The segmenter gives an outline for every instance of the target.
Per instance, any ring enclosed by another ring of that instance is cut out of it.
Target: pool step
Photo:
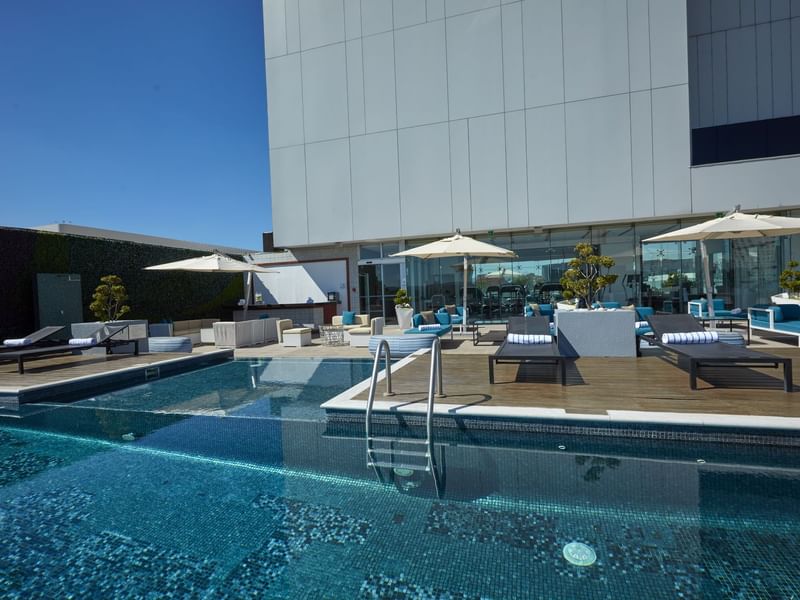
[[[397,463],[381,461],[368,461],[368,467],[379,467],[393,469],[406,469],[416,471],[430,471],[430,466],[428,465]]]
[[[429,442],[424,439],[409,438],[401,437],[391,437],[373,436],[368,438],[369,441],[377,442],[381,442],[392,443],[397,442],[411,444],[418,444],[425,445]]]
[[[415,456],[427,458],[429,455],[428,451],[410,450],[406,450],[390,448],[376,448],[372,448],[368,451],[373,454],[377,453],[384,454],[407,456]]]

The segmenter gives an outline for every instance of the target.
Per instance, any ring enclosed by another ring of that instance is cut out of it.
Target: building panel
[[[347,83],[345,45],[341,43],[308,51],[301,54],[303,92],[302,101],[306,143],[344,137],[348,135]]]
[[[343,1],[317,0],[299,0],[299,6],[301,49],[305,50],[344,41],[345,37],[345,26],[344,5]]]
[[[400,128],[446,121],[448,117],[446,51],[444,33],[444,21],[440,20],[427,24],[407,28],[396,31],[395,37],[397,101],[397,123]]]
[[[470,119],[468,123],[469,145],[472,223],[482,229],[499,229],[508,227],[508,221],[505,149],[505,120],[503,114]]]
[[[448,97],[450,119],[456,119],[498,113],[503,111],[502,53],[501,19],[500,9],[496,8],[446,19]]]
[[[285,0],[264,0],[263,22],[264,26],[264,31],[265,53],[266,58],[272,58],[277,56],[281,56],[287,53],[286,26],[286,9]]]
[[[505,149],[506,165],[508,224],[511,228],[525,227],[529,224],[528,217],[527,159],[525,120],[525,111],[505,112],[505,135],[506,145]]]
[[[503,6],[501,15],[503,43],[502,53],[503,67],[504,105],[506,111],[519,110],[525,107],[524,88],[523,48],[522,9],[520,2],[514,4]]]
[[[280,247],[306,245],[309,241],[308,232],[305,169],[305,149],[302,145],[284,148],[272,149],[270,155],[272,210],[272,219],[275,244]]]
[[[529,222],[530,226],[538,226],[568,223],[566,149],[564,104],[526,110],[527,153]]]
[[[341,139],[306,145],[306,171],[309,242],[314,243],[336,242],[345,239],[353,239],[353,215],[351,198],[349,140]]]
[[[363,38],[363,55],[366,131],[370,133],[396,128],[396,104],[394,58],[394,45],[393,34],[390,32]]]
[[[526,107],[544,106],[564,102],[563,44],[561,6],[561,0],[541,0],[534,2],[522,2],[523,26],[523,61],[525,72],[525,97]]]
[[[686,214],[692,212],[689,176],[690,152],[688,86],[674,86],[669,88],[653,89],[652,94],[654,192],[655,212],[657,216],[665,216],[677,214]],[[725,200],[720,198],[720,204],[724,204]]]
[[[300,60],[300,54],[293,54],[267,60],[268,83],[267,88],[267,99],[270,118],[269,129],[269,135],[270,147],[275,148],[304,143],[303,118],[302,102],[297,100],[302,98],[302,88]]]
[[[655,213],[653,190],[653,152],[651,91],[642,91],[630,94],[631,165],[633,206],[633,218],[653,217]]]
[[[401,235],[401,218],[398,175],[397,131],[387,132],[353,137],[350,141],[351,160],[353,233],[357,240],[380,237],[396,237]]]

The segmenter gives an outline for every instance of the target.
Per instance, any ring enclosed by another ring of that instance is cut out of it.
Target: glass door
[[[403,287],[404,273],[404,259],[377,259],[375,260],[364,260],[359,262],[359,290],[360,312],[368,314],[371,318],[384,316],[386,323],[396,323],[396,317],[393,300],[397,290]]]

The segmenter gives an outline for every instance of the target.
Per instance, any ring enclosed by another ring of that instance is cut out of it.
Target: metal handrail
[[[438,378],[439,396],[443,397],[441,358],[441,341],[437,336],[433,341],[431,348],[431,364],[428,391],[426,418],[426,430],[429,460],[433,459],[433,453],[432,449],[433,441],[433,414],[436,385]]]
[[[371,435],[371,429],[372,413],[380,361],[385,349],[386,390],[383,396],[390,396],[394,395],[392,390],[391,375],[391,353],[389,344],[386,339],[381,339],[376,349],[367,404],[365,430],[366,428],[367,449],[369,453],[370,446],[369,442]]]

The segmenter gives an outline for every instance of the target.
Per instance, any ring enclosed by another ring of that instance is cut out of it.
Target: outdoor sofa
[[[690,389],[697,390],[697,372],[702,367],[741,367],[772,366],[776,368],[783,365],[784,387],[785,392],[793,392],[792,367],[792,359],[772,355],[718,341],[707,343],[669,343],[664,341],[663,335],[699,332],[709,333],[691,314],[672,314],[668,315],[653,315],[646,317],[653,331],[652,343],[689,361]]]
[[[113,339],[128,328],[128,325],[115,326],[107,325],[97,330],[91,337],[92,342],[65,344],[0,353],[0,361],[17,361],[19,374],[24,374],[24,364],[26,360],[60,354],[72,353],[98,347],[105,347],[107,354],[111,354],[111,347],[134,343],[134,355],[139,356],[139,339]]]
[[[752,307],[748,308],[748,324],[750,331],[754,330],[758,330],[781,334],[789,335],[798,337],[798,344],[800,347],[800,305],[796,304],[783,304],[763,307]]]
[[[409,329],[404,330],[404,334],[414,335],[423,334],[432,334],[441,337],[449,333],[452,340],[452,326],[448,321],[449,313],[435,313],[432,311],[422,311],[424,312],[414,314],[412,318],[413,327]]]
[[[349,328],[344,331],[345,338],[351,347],[368,347],[370,337],[374,335],[382,335],[384,329],[385,321],[384,317],[375,317],[370,320],[369,326]]]
[[[508,335],[495,354],[488,357],[489,365],[489,384],[495,384],[494,371],[495,364],[508,363],[524,363],[545,364],[554,363],[559,367],[562,386],[566,384],[566,362],[569,358],[560,352],[555,337],[550,336],[551,329],[548,317],[544,315],[540,316],[526,317],[515,316],[508,319]],[[532,335],[541,336],[549,336],[552,340],[548,343],[514,343],[511,334],[526,336]]]

